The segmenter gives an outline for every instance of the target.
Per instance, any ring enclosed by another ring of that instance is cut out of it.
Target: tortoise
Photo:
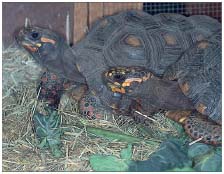
[[[113,67],[104,73],[104,79],[107,86],[112,92],[117,93],[123,96],[128,96],[130,100],[120,103],[120,112],[125,113],[131,112],[129,115],[136,116],[134,112],[137,111],[144,115],[149,115],[153,112],[160,110],[158,109],[169,110],[166,112],[166,116],[177,122],[182,123],[186,131],[192,138],[197,139],[201,138],[204,143],[216,145],[221,144],[221,126],[207,118],[195,109],[192,101],[184,94],[177,81],[173,81],[164,79],[157,77],[148,70],[143,67]],[[144,122],[144,116],[143,119]]]
[[[125,113],[131,108],[138,108],[139,100],[136,104],[136,97],[146,95],[150,98],[154,93],[158,98],[160,89],[163,89],[163,96],[156,101],[152,100],[140,104],[146,107],[156,109],[163,105],[164,109],[185,109],[196,110],[201,114],[194,114],[196,118],[190,117],[185,125],[191,136],[198,139],[198,135],[194,136],[192,132],[191,126],[195,127],[198,125],[213,125],[216,138],[208,139],[214,136],[208,131],[209,135],[204,142],[214,144],[221,144],[220,136],[221,132],[217,133],[221,128],[221,24],[216,20],[210,17],[202,15],[196,15],[188,17],[177,14],[158,14],[153,16],[141,11],[132,10],[123,12],[97,20],[93,25],[90,31],[85,38],[70,48],[59,34],[50,30],[32,26],[29,26],[21,29],[16,37],[17,42],[28,51],[38,63],[45,67],[47,71],[41,79],[39,98],[48,100],[50,107],[57,108],[61,96],[63,92],[69,84],[75,85],[78,89],[88,89],[95,97],[92,103],[88,103],[92,98],[85,98],[81,101],[82,109],[85,113],[91,117],[97,110],[95,106],[95,102],[101,102],[105,109],[111,109],[118,113]],[[162,83],[152,83],[148,80],[140,85],[135,97],[120,91],[113,91],[104,80],[108,80],[104,73],[114,67],[137,67],[144,68],[144,71],[149,72],[155,77],[156,81]],[[150,89],[158,89],[157,92],[149,90],[145,93],[149,82],[151,85]],[[197,115],[203,115],[206,119],[197,119]],[[164,85],[166,83],[168,91],[172,94],[167,94]],[[90,104],[91,107],[84,107],[85,103]],[[176,106],[171,101],[175,98]],[[160,99],[166,99],[165,103]],[[169,115],[179,115],[177,113]]]

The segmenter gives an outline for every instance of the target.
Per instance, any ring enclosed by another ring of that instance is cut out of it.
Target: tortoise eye
[[[32,31],[30,35],[30,36],[32,40],[36,40],[39,39],[40,35],[38,32],[34,31]]]

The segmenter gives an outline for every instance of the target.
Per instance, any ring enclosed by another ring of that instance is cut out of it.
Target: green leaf
[[[189,158],[195,158],[199,156],[204,155],[208,153],[212,150],[212,147],[208,145],[201,143],[196,143],[192,145],[191,145],[188,150],[188,154]]]
[[[36,112],[35,113],[33,117],[34,127],[36,131],[37,140],[38,138],[40,145],[39,143],[38,147],[41,148],[47,147],[51,149],[52,153],[55,157],[60,157],[62,153],[63,152],[59,152],[60,150],[59,146],[60,146],[61,143],[60,138],[62,134],[62,129],[60,128],[61,122],[60,116],[58,114],[56,110],[52,110],[51,108],[45,108],[48,114],[46,115]]]
[[[194,162],[194,167],[193,167],[196,171],[207,172],[217,172],[221,171],[222,163],[222,157],[221,148],[214,148],[213,146],[204,144],[202,143],[196,143],[189,147],[188,151],[188,155]]]
[[[48,145],[47,141],[47,138],[43,138],[39,145],[37,146],[42,149],[45,147],[46,147],[47,143]]]
[[[57,145],[53,145],[55,146],[51,146],[51,151],[53,156],[57,158],[61,157],[63,155],[62,151],[61,151],[59,146]]]
[[[103,155],[92,155],[90,158],[90,163],[94,171],[127,171],[129,167],[130,166],[128,166],[131,161],[130,162],[132,155],[132,144],[129,144],[127,148],[126,149],[122,149],[120,154],[121,158],[122,159],[120,159],[115,156],[111,155],[107,156]]]
[[[184,143],[180,141],[175,139],[170,139],[161,143],[160,148],[155,152],[150,155],[148,160],[142,161],[137,161],[130,163],[129,167],[129,171],[134,172],[163,172],[169,170],[171,170],[177,168],[183,168],[187,167],[191,168],[192,166],[192,161],[188,158],[187,153],[187,148],[182,144]]]
[[[111,140],[116,140],[124,142],[132,143],[139,142],[143,141],[147,143],[147,144],[158,145],[159,143],[155,141],[149,140],[145,140],[140,138],[125,134],[118,132],[112,132],[112,131],[99,128],[90,127],[86,127],[87,132],[90,133],[94,134],[99,137],[105,138]]]
[[[128,170],[128,166],[125,160],[117,158],[117,157],[111,155],[111,156],[96,155],[92,155],[90,158],[90,164],[94,171],[100,172],[101,171],[107,172],[118,171],[126,171]]]
[[[127,160],[131,160],[132,154],[132,145],[130,144],[127,145],[129,146],[125,149],[122,149],[121,152],[120,156],[122,157],[120,158]]]
[[[194,163],[196,163],[194,167],[194,168],[196,171],[209,172],[221,172],[222,170],[222,158],[221,154],[218,154],[214,152],[211,153],[206,155],[205,155],[200,158],[200,160],[198,160]]]

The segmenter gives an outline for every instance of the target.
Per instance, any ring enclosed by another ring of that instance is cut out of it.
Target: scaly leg
[[[42,100],[48,104],[44,105],[44,109],[46,112],[46,114],[43,114],[37,109],[34,114],[33,119],[34,127],[36,135],[40,143],[39,146],[41,148],[45,147],[49,147],[51,149],[52,153],[55,157],[60,157],[62,156],[62,152],[60,150],[60,143],[61,145],[60,137],[62,133],[62,131],[60,127],[61,125],[61,119],[57,112],[58,106],[60,102],[60,99],[63,93],[71,84],[72,83],[67,80],[63,78],[59,77],[55,74],[47,71],[42,75],[40,84],[37,91],[38,91],[39,95],[38,96],[38,100]]]

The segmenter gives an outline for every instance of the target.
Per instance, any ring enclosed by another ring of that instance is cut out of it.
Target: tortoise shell
[[[92,90],[98,95],[105,104],[111,105],[110,98],[114,95],[107,90],[101,77],[103,73],[111,67],[124,66],[142,66],[149,70],[156,76],[161,78],[178,81],[182,91],[193,103],[196,109],[201,113],[208,116],[221,125],[221,26],[219,22],[214,19],[207,16],[203,16],[199,15],[187,17],[177,14],[160,14],[152,16],[141,11],[127,11],[111,16],[106,17],[97,21],[86,37],[74,47],[76,59],[76,64],[79,70],[85,77],[89,87]]]

